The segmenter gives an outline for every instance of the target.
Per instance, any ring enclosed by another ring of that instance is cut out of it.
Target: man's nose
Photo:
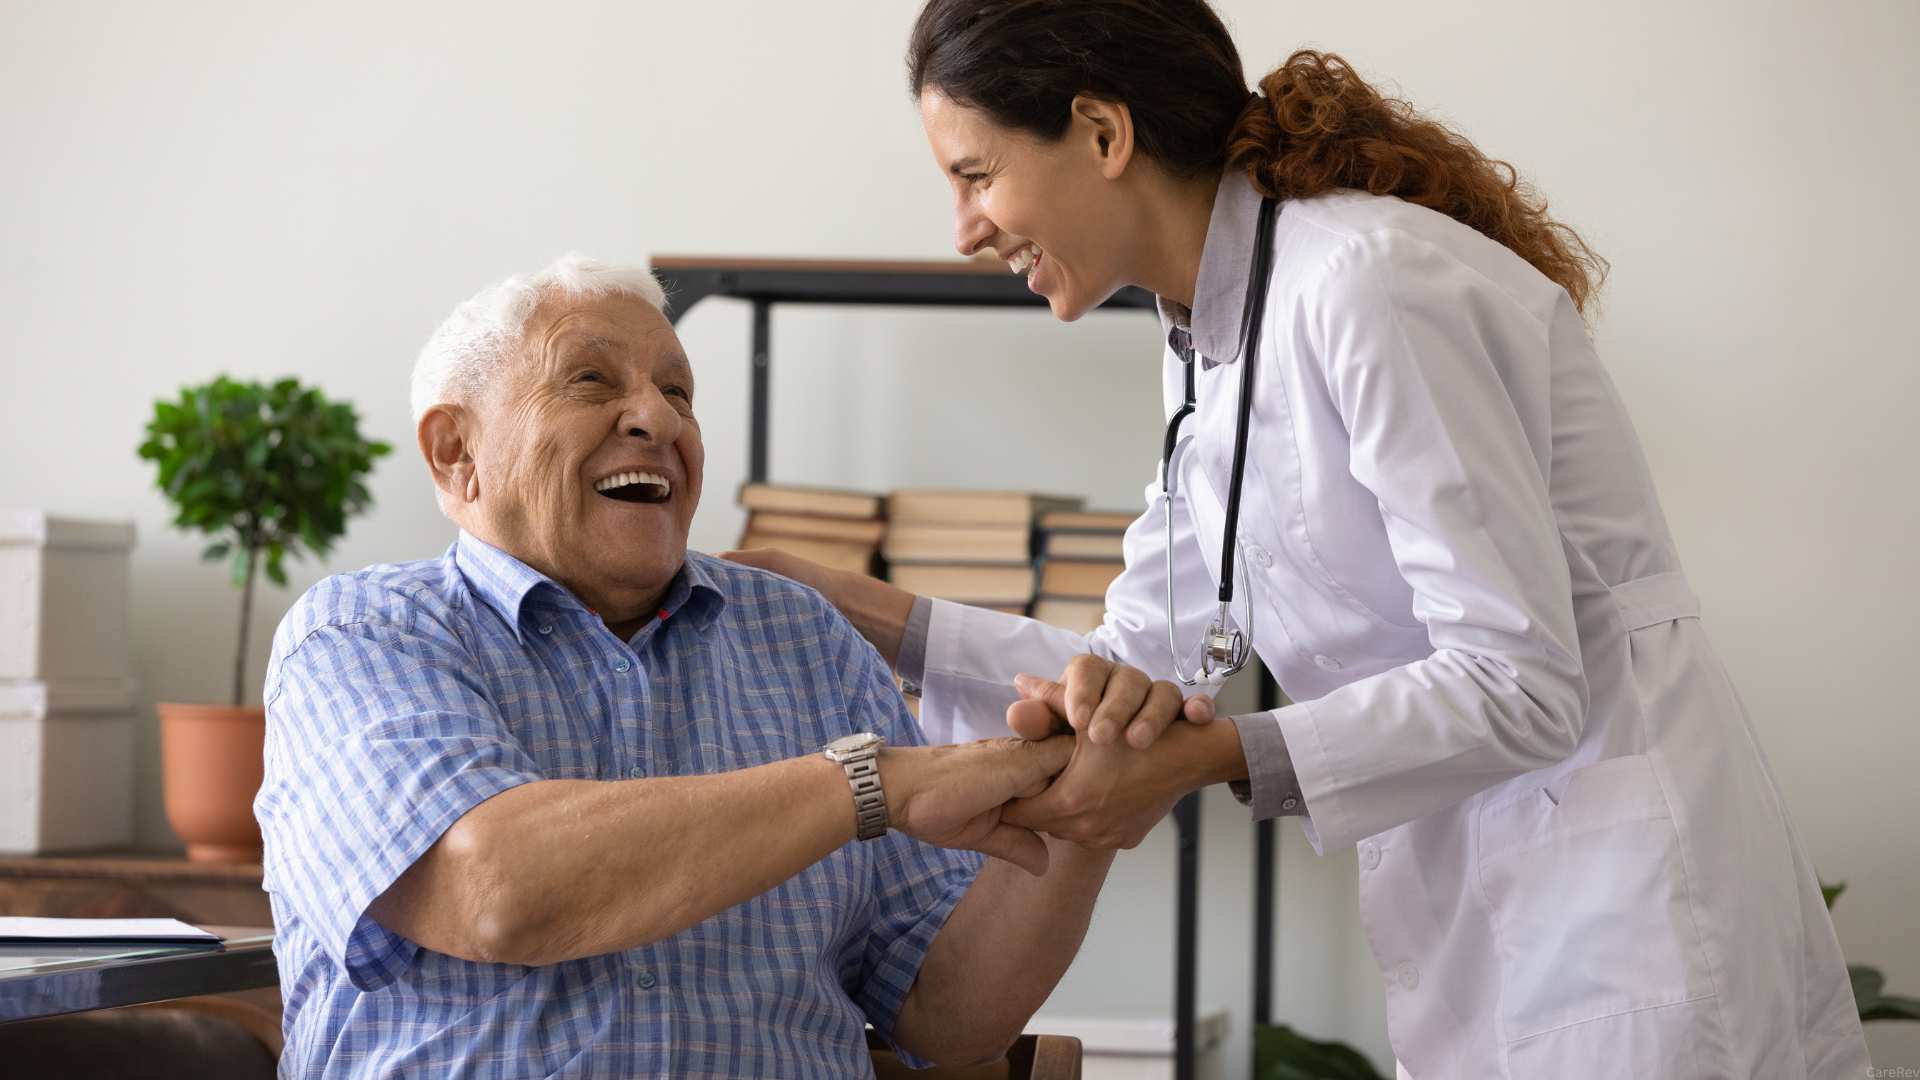
[[[619,432],[626,436],[667,444],[676,440],[680,432],[681,416],[658,387],[649,387],[638,393],[630,396],[619,421]]]

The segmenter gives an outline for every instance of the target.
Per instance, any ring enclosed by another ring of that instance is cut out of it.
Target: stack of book
[[[1041,559],[1039,598],[1033,609],[1033,618],[1080,633],[1090,632],[1104,621],[1104,597],[1108,587],[1123,569],[1123,534],[1136,518],[1136,513],[1065,510],[1043,514],[1039,520]]]
[[[1080,509],[1084,499],[1007,491],[981,491],[942,489],[909,489],[893,492],[888,499],[888,523],[881,551],[889,565],[889,580],[910,592],[1024,615],[1035,594],[1033,539],[1036,518],[1049,512]]]
[[[837,489],[749,482],[741,487],[738,503],[750,512],[739,547],[773,547],[826,566],[872,575],[874,559],[886,529],[881,495]]]

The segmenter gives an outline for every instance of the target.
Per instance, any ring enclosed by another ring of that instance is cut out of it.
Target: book
[[[881,516],[883,505],[882,496],[843,489],[749,482],[742,485],[737,502],[744,508],[756,511],[769,511],[836,518],[873,519]]]
[[[975,526],[1010,525],[1030,527],[1038,515],[1058,510],[1076,510],[1084,505],[1084,498],[1033,494],[1028,492],[925,488],[896,490],[888,496],[888,516],[892,521],[937,522]]]
[[[1103,601],[1082,599],[1042,596],[1034,605],[1032,617],[1037,620],[1081,634],[1089,633],[1104,622],[1105,609]]]
[[[167,943],[217,945],[224,940],[216,935],[176,919],[166,918],[143,918],[119,919],[23,917],[0,917],[0,942],[119,943]]]
[[[740,539],[739,548],[771,547],[835,569],[850,570],[857,573],[870,574],[874,550],[873,545],[854,542],[763,534],[749,531]]]
[[[902,564],[891,567],[890,581],[899,587],[913,593],[944,599],[985,606],[1023,607],[1034,595],[1034,575],[1030,565],[1011,566],[936,564]]]
[[[766,536],[783,536],[858,542],[877,546],[885,534],[888,523],[881,519],[860,520],[771,511],[752,511],[746,529],[755,534]]]
[[[1049,560],[1044,565],[1041,572],[1040,592],[1049,597],[1063,598],[1102,599],[1114,579],[1124,570],[1125,564],[1119,561],[1101,562],[1059,561]]]
[[[1042,548],[1046,559],[1067,559],[1109,561],[1122,560],[1124,553],[1124,534],[1107,532],[1043,532]]]
[[[1084,511],[1060,510],[1043,513],[1038,522],[1040,529],[1051,531],[1091,532],[1125,532],[1141,514],[1131,511]]]
[[[970,527],[954,525],[892,522],[882,543],[882,553],[891,562],[936,562],[1025,564],[1031,561],[1031,531],[1025,526]]]

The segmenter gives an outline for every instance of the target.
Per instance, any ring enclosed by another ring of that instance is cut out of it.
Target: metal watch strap
[[[888,831],[889,817],[877,761],[877,748],[841,763],[852,788],[858,828],[857,838],[862,841],[876,839]]]

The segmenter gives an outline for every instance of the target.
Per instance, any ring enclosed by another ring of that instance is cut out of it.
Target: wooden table
[[[0,856],[0,914],[64,917],[172,917],[198,925],[270,926],[272,919],[266,895],[262,890],[260,864],[189,863],[180,855],[126,852],[65,856]]]

